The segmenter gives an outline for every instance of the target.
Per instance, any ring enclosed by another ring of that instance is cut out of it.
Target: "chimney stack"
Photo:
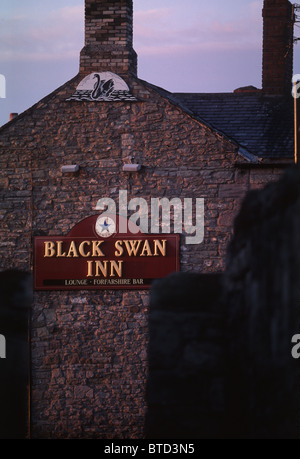
[[[133,48],[133,0],[85,0],[85,44],[80,56],[80,73],[87,74],[94,72],[100,72],[110,71],[123,76],[130,74],[137,76],[137,56]]]
[[[284,95],[291,94],[293,70],[293,49],[294,27],[294,6],[287,0],[264,0],[263,15],[263,66],[262,87],[264,94],[275,95]]]
[[[287,0],[264,0],[263,17],[264,21],[263,42],[263,76],[262,89],[265,94],[270,94],[285,95],[291,93],[293,72],[294,30],[294,6]]]

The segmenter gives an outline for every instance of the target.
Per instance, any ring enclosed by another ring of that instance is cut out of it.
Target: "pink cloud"
[[[154,8],[144,11],[137,11],[134,15],[134,45],[137,52],[142,55],[158,55],[192,53],[203,50],[226,50],[255,49],[261,46],[261,1],[254,1],[242,7],[240,4],[239,17],[236,21],[223,19],[221,15],[216,19],[212,19],[216,15],[209,14],[185,15],[183,22],[181,18],[182,10],[171,7]],[[0,59],[4,61],[13,60],[46,60],[76,58],[83,45],[84,39],[84,1],[81,6],[65,7],[48,14],[44,17],[33,18],[28,11],[28,15],[21,14],[3,21],[0,31]]]
[[[35,61],[39,60],[62,59],[67,59],[77,56],[83,44],[84,39],[83,37],[84,11],[83,6],[63,7],[58,11],[52,12],[38,20],[27,17],[24,14],[5,20],[0,31],[0,57],[1,61],[14,60],[24,61],[28,60]]]
[[[159,55],[180,53],[190,53],[202,50],[227,50],[256,49],[261,47],[261,29],[262,25],[261,14],[261,4],[256,0],[242,9],[239,19],[235,21],[229,20],[216,19],[209,21],[205,14],[196,17],[198,18],[191,17],[185,28],[173,17],[171,9],[155,10],[155,14],[151,14],[150,10],[136,17],[135,32],[135,46],[138,53],[146,55]],[[161,21],[156,21],[158,17]],[[169,23],[169,28],[165,25]]]

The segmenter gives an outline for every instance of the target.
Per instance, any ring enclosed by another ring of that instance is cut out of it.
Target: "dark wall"
[[[150,317],[149,376],[147,390],[148,411],[146,425],[146,434],[148,438],[164,439],[169,438],[181,439],[196,438],[214,438],[222,433],[224,409],[224,318],[220,306],[221,278],[220,274],[210,275],[186,274],[173,274],[166,279],[156,282],[153,287],[151,300]]]
[[[299,361],[292,358],[292,337],[300,332],[299,316],[300,214],[300,171],[296,168],[288,172],[279,182],[269,185],[262,191],[251,192],[246,198],[235,223],[234,233],[228,252],[226,271],[221,275],[178,274],[155,283],[152,292],[150,314],[149,374],[147,390],[148,411],[147,416],[147,438],[192,438],[299,439],[300,400],[299,377]]]
[[[31,276],[25,273],[17,271],[6,271],[0,273],[0,334],[5,337],[6,343],[6,358],[0,358],[0,439],[19,439],[28,438],[30,434],[29,421],[29,373],[30,357],[28,335],[29,312],[32,300],[31,285]]]
[[[228,394],[228,416],[234,421],[231,434],[253,438],[299,438],[299,361],[291,358],[292,336],[300,332],[299,314],[300,210],[300,170],[296,168],[291,170],[277,183],[268,185],[263,191],[250,193],[245,200],[240,213],[235,223],[234,236],[228,252],[227,267],[224,280],[227,295],[229,346],[229,364],[227,368]]]

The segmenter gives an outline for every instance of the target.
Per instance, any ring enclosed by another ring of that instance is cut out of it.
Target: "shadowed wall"
[[[29,312],[31,305],[32,298],[31,283],[31,276],[26,273],[12,270],[0,273],[0,333],[5,337],[6,343],[6,358],[0,358],[0,439],[19,439],[28,438],[30,434],[29,419],[29,371],[30,359],[28,327],[29,321]]]
[[[300,201],[300,171],[296,168],[289,171],[279,182],[270,184],[263,190],[249,193],[235,222],[234,235],[228,250],[226,271],[221,275],[179,274],[157,282],[153,287],[150,312],[150,340],[149,351],[150,371],[147,389],[148,408],[146,429],[148,438],[204,438],[299,439],[299,361],[292,358],[292,336],[300,332],[299,319]]]

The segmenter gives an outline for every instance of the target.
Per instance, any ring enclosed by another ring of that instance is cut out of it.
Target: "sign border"
[[[162,277],[154,278],[150,285],[124,285],[108,286],[104,285],[94,286],[54,286],[49,288],[49,286],[37,286],[36,251],[36,240],[49,240],[56,239],[60,240],[63,238],[70,238],[69,234],[66,236],[57,235],[41,236],[34,236],[33,259],[33,283],[34,291],[93,291],[100,290],[104,291],[127,290],[150,290],[153,282],[168,276]],[[149,237],[164,238],[175,238],[175,260],[176,270],[171,272],[180,272],[180,234],[166,234],[162,233],[154,234],[147,234],[143,233],[134,235],[132,234],[126,234],[122,235],[118,232],[118,237],[127,238],[138,238],[140,237],[145,238]],[[80,239],[86,239],[85,235],[81,237],[77,236],[73,236],[75,240]],[[134,259],[131,260],[134,264]]]

